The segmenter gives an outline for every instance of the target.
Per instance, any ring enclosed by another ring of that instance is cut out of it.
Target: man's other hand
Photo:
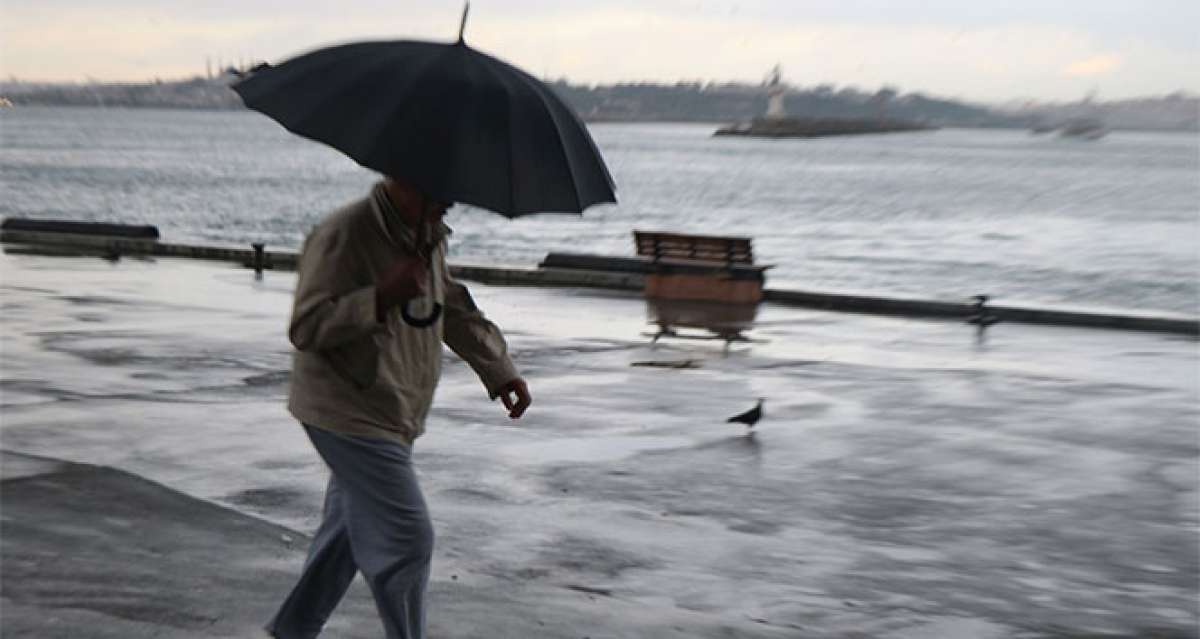
[[[511,419],[519,419],[530,405],[532,400],[527,383],[521,378],[515,378],[502,386],[499,393],[499,396],[508,412]]]

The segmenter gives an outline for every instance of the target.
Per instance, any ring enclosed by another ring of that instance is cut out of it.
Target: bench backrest
[[[753,254],[750,238],[696,235],[639,231],[634,231],[637,254],[657,261],[663,258],[715,262],[731,264],[753,264]]]

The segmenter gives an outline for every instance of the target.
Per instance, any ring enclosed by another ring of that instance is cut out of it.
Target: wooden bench
[[[763,298],[764,272],[769,266],[755,265],[750,238],[695,235],[641,231],[634,230],[634,237],[637,255],[650,261],[644,291],[646,298],[706,301],[733,304],[758,304]]]
[[[752,341],[741,334],[753,326],[758,304],[763,299],[764,272],[769,266],[754,264],[751,238],[635,231],[634,236],[638,258],[646,261],[644,292],[652,322],[658,326],[658,332],[652,335],[654,342],[663,337],[724,340],[727,348],[733,341]],[[678,328],[702,329],[713,335],[709,337],[680,334]]]
[[[649,257],[656,261],[664,259],[687,260],[726,264],[753,264],[753,253],[750,238],[692,235],[673,233],[639,231],[635,230],[634,235],[638,255]]]

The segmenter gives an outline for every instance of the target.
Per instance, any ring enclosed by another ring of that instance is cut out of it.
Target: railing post
[[[254,251],[253,261],[253,265],[256,275],[261,275],[264,268],[265,258],[264,249],[266,248],[264,243],[259,242],[257,243],[252,243],[251,245]]]

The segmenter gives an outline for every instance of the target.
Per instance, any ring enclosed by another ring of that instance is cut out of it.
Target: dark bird
[[[743,413],[729,418],[726,423],[741,423],[746,425],[751,429],[759,421],[763,413],[762,409],[764,398],[759,398],[755,407]]]

